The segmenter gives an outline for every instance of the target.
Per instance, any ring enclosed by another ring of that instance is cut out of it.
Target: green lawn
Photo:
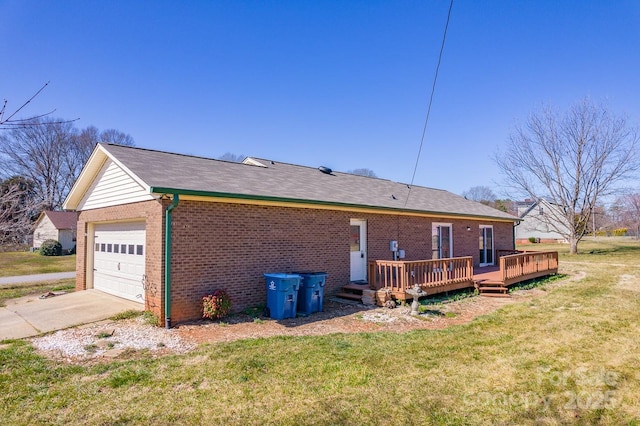
[[[435,331],[423,330],[404,334],[382,333],[341,334],[321,337],[277,337],[201,346],[195,353],[157,358],[146,356],[133,360],[80,366],[47,360],[36,354],[27,342],[13,341],[0,350],[0,418],[4,424],[203,424],[262,425],[337,424],[341,425],[510,424],[640,424],[640,364],[638,331],[640,327],[640,243],[633,241],[602,241],[583,243],[581,255],[569,257],[562,246],[552,246],[561,251],[561,272],[569,275],[567,279],[546,284],[543,296],[507,306],[468,324]]]
[[[59,291],[63,290],[68,292],[75,290],[75,279],[64,279],[46,282],[34,283],[25,283],[5,286],[7,285],[0,286],[0,307],[5,306],[7,300],[35,294],[43,294],[52,291]]]
[[[47,273],[74,271],[75,267],[76,255],[58,256],[42,256],[37,253],[25,252],[0,252],[0,277]]]

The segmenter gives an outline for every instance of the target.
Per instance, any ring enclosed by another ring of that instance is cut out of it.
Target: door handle
[[[365,257],[364,253],[361,253],[361,258],[364,258]]]

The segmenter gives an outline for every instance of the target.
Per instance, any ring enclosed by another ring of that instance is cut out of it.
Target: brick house
[[[109,144],[98,144],[64,203],[64,209],[79,211],[77,249],[77,290],[94,288],[143,303],[167,324],[201,318],[201,297],[216,289],[226,289],[231,296],[234,310],[265,304],[266,294],[263,273],[311,270],[328,272],[325,293],[330,295],[349,282],[367,280],[367,260],[403,258],[409,260],[472,256],[476,268],[494,264],[496,250],[514,250],[514,224],[518,218],[445,191],[332,171],[325,167],[313,168],[253,158],[238,163]],[[391,251],[392,241],[397,243],[397,251]]]

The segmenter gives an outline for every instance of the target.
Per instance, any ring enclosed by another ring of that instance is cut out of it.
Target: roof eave
[[[91,155],[85,164],[80,174],[63,203],[62,208],[65,210],[77,210],[79,205],[87,191],[102,168],[107,159],[110,159],[120,167],[133,179],[145,189],[150,187],[106,149],[102,143],[98,143]]]
[[[212,198],[222,198],[240,200],[298,204],[314,205],[327,207],[332,206],[340,208],[346,208],[385,211],[403,213],[421,214],[433,216],[442,216],[466,218],[483,219],[507,222],[517,222],[521,219],[486,215],[473,215],[462,213],[425,210],[419,210],[381,206],[335,202],[322,200],[304,199],[245,194],[204,191],[152,186],[149,191],[153,194],[177,194],[185,196],[190,196]]]

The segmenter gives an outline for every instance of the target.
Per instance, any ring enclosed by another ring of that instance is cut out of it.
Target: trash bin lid
[[[280,279],[301,278],[302,278],[302,276],[298,274],[277,273],[264,273],[263,275],[264,277]]]

